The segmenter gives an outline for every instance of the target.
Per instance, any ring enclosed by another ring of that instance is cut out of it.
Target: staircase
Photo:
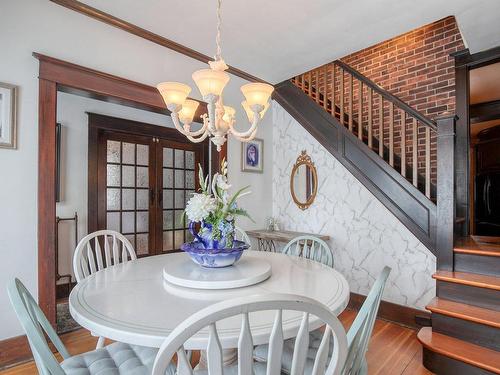
[[[488,237],[469,237],[457,240],[454,249],[454,271],[439,271],[433,276],[437,283],[437,297],[432,300],[426,308],[431,311],[432,327],[422,328],[417,336],[424,349],[424,365],[430,370],[439,374],[500,374],[500,238]]]
[[[410,231],[436,255],[438,270],[433,276],[437,284],[437,296],[427,306],[432,318],[432,327],[421,328],[417,337],[423,346],[423,359],[425,367],[438,374],[500,374],[500,237],[471,237],[456,239],[461,220],[455,218],[454,165],[455,150],[454,141],[455,116],[448,116],[432,121],[374,83],[341,61],[336,61],[295,77],[276,86],[274,97],[307,131],[333,155],[399,219]]]
[[[336,61],[281,83],[275,87],[274,99],[279,103],[353,174],[423,243],[433,252],[436,248],[436,220],[437,216],[436,199],[437,191],[435,183],[437,178],[437,124],[403,102],[341,61]]]

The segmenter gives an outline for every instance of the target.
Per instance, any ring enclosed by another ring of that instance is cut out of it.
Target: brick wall
[[[424,114],[432,118],[446,111],[454,112],[455,108],[454,73],[454,62],[450,54],[465,48],[454,16],[446,18],[344,57],[340,59],[385,89]]]
[[[455,18],[451,16],[341,58],[342,61],[428,117],[432,119],[445,112],[455,112],[455,94],[454,59],[449,55],[464,48],[463,42]],[[332,94],[332,65],[328,64],[306,73],[298,81],[310,82],[314,92],[309,94],[315,99],[316,90],[330,99],[334,94],[336,106],[340,104],[340,69],[335,67],[336,75],[334,89]],[[395,108],[393,126],[393,150],[397,158],[402,156],[402,128],[404,123],[406,134],[405,153],[407,169],[406,177],[411,176],[413,164],[413,119],[407,116],[402,123],[401,112]],[[384,100],[381,122],[380,97],[374,93],[372,111],[372,134],[378,140],[383,140],[384,147],[389,148],[390,141],[389,118],[391,104]],[[352,109],[350,109],[350,92],[351,88],[350,75],[344,74],[344,109],[346,113],[352,112],[353,122],[357,122],[359,110],[359,82],[355,80],[352,84]],[[417,164],[418,174],[422,177],[426,175],[426,127],[417,123]],[[436,134],[430,132],[430,174],[432,183],[436,183]],[[367,88],[363,87],[363,127],[366,131],[368,121]],[[353,132],[357,133],[356,125]]]

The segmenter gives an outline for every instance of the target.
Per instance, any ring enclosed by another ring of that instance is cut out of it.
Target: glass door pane
[[[162,231],[162,252],[177,251],[182,243],[192,241],[192,235],[189,233],[187,220],[182,216],[187,202],[196,189],[196,155],[195,151],[178,148],[174,145],[162,142],[162,169],[161,173],[162,193],[162,218],[163,222]]]
[[[150,254],[149,226],[150,212],[150,187],[150,161],[150,145],[133,142],[132,138],[127,141],[107,139],[106,148],[106,228],[120,232],[130,241],[138,256]]]

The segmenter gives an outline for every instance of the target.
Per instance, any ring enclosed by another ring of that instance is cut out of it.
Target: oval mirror
[[[294,201],[300,209],[305,210],[313,203],[317,192],[317,173],[314,164],[304,149],[292,169],[290,184],[291,195]]]

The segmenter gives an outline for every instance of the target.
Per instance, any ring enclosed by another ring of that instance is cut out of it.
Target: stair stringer
[[[273,98],[346,168],[383,204],[435,255],[436,235],[436,205],[369,148],[328,113],[288,80],[276,86]]]

